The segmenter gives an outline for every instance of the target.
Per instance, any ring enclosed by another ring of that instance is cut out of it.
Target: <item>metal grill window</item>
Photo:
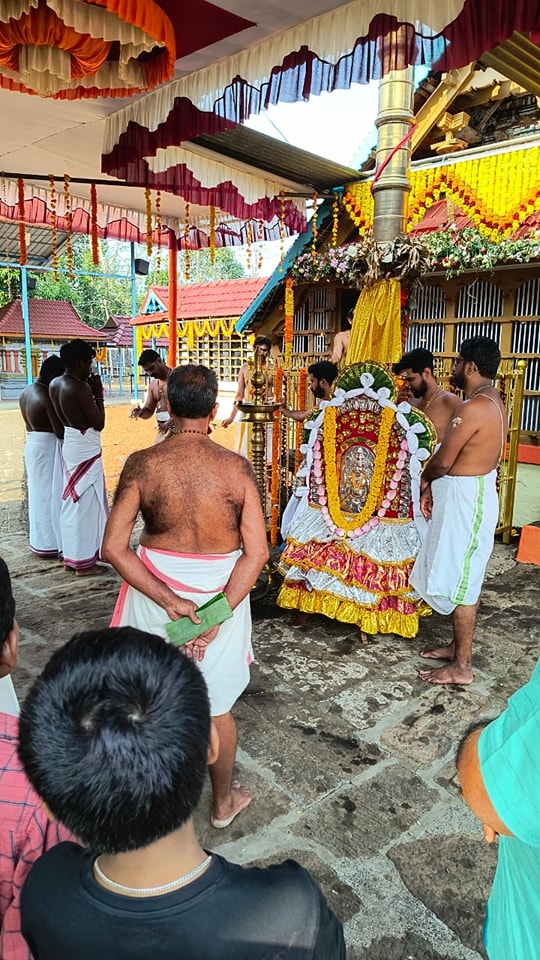
[[[517,289],[515,299],[514,314],[516,317],[525,316],[536,316],[540,315],[540,278],[536,277],[524,283]]]
[[[540,397],[538,396],[524,396],[523,403],[521,423],[521,429],[524,431],[536,432],[540,431]]]
[[[294,317],[292,353],[295,367],[301,367],[327,356],[330,351],[333,336],[332,329],[331,316],[335,301],[335,291],[331,288],[326,286],[312,287],[306,300],[296,309]]]
[[[411,323],[408,329],[406,343],[406,351],[421,347],[429,350],[434,353],[440,353],[444,351],[444,325],[432,323]]]
[[[410,315],[411,321],[415,321],[425,319],[446,319],[446,299],[442,288],[438,285],[426,285],[416,289],[414,295],[414,300],[410,309]]]
[[[456,319],[475,318],[489,318],[503,316],[503,292],[496,284],[483,281],[476,281],[460,289],[456,305]],[[483,331],[481,335],[493,336],[491,334]]]
[[[459,346],[462,341],[471,337],[480,336],[490,337],[500,345],[501,335],[501,324],[485,320],[479,322],[461,323],[456,325],[456,349],[459,350]]]
[[[219,380],[224,381],[235,382],[238,378],[241,366],[247,361],[249,354],[249,346],[247,338],[243,338],[238,335],[227,337],[220,335],[212,337],[207,334],[201,337],[196,337],[192,348],[190,351],[186,338],[180,338],[178,344],[179,364],[187,363],[202,364],[214,370]]]

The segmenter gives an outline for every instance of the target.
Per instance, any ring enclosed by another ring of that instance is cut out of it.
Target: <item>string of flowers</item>
[[[251,274],[252,258],[252,246],[253,234],[252,223],[250,219],[246,224],[246,268],[248,275]]]
[[[216,253],[216,235],[215,231],[216,219],[216,210],[214,205],[211,205],[209,215],[209,239],[210,263],[212,268],[214,269]]]
[[[72,213],[71,206],[70,179],[69,175],[64,174],[64,190],[65,218],[67,231],[66,240],[66,256],[68,279],[74,280],[73,263],[72,228]]]
[[[270,497],[271,501],[270,522],[270,543],[273,548],[277,545],[277,534],[279,522],[279,496],[280,478],[279,461],[281,416],[279,408],[273,415],[272,446],[271,475],[271,486]],[[281,402],[283,390],[283,367],[278,367],[276,371],[274,383],[275,399],[276,402]]]
[[[328,407],[325,411],[323,427],[324,462],[324,485],[320,441],[315,442],[313,471],[323,515],[327,523],[338,536],[351,535],[358,536],[377,525],[381,516],[387,511],[383,505],[383,487],[391,433],[395,412],[391,407],[385,407],[382,412],[375,460],[368,494],[363,509],[350,521],[341,509],[336,454],[336,407]],[[373,515],[379,510],[378,516]]]
[[[285,368],[290,368],[292,360],[292,348],[294,325],[294,297],[293,280],[289,277],[286,281],[285,287],[284,324],[284,347],[283,351]]]
[[[97,191],[96,184],[92,182],[90,191],[91,209],[91,237],[92,261],[95,266],[99,266],[99,248],[98,235],[97,212]]]
[[[151,257],[152,251],[152,212],[151,193],[150,188],[146,187],[144,192],[145,198],[146,229],[146,245],[148,257]]]
[[[190,206],[189,202],[185,202],[184,243],[184,271],[186,283],[189,282],[191,269],[190,245],[189,247],[190,239],[190,226],[189,222],[190,210]]]
[[[311,257],[315,260],[317,256],[318,222],[318,203],[317,205],[318,196],[317,191],[315,191],[312,198],[313,206],[313,213],[311,222],[312,226]]]
[[[58,269],[59,263],[57,238],[58,234],[57,225],[57,199],[54,175],[49,174],[50,194],[49,204],[51,213],[50,215],[51,221],[51,250],[52,256],[53,278],[57,283],[59,278]]]
[[[280,210],[279,215],[279,239],[280,249],[279,272],[283,272],[283,263],[285,252],[285,236],[286,232],[285,227],[285,195],[283,190],[280,190],[279,195]]]
[[[334,195],[332,207],[332,221],[331,242],[331,246],[336,249],[337,246],[337,242],[339,222],[339,203],[338,196]]]
[[[264,230],[264,222],[261,217],[258,221],[258,229],[257,234],[258,246],[257,273],[260,273],[263,263],[263,252]]]
[[[155,210],[156,225],[157,237],[156,269],[158,273],[161,271],[161,252],[162,230],[161,196],[161,190],[156,191]]]
[[[26,229],[25,220],[24,189],[24,182],[22,178],[17,179],[18,199],[18,216],[19,222],[18,226],[20,255],[20,265],[22,266],[26,265],[27,261]]]
[[[299,375],[298,394],[298,406],[300,410],[305,410],[307,402],[307,371],[304,366],[300,371]],[[304,426],[302,422],[296,422],[295,445],[295,474],[300,467],[302,459],[301,449]]]

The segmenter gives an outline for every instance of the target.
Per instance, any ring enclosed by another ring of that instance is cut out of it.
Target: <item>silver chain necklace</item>
[[[212,859],[212,855],[207,855],[209,856],[195,868],[184,876],[165,884],[153,887],[140,888],[136,888],[123,885],[116,882],[107,877],[99,866],[99,855],[94,862],[94,870],[97,876],[105,883],[109,886],[124,893],[151,895],[162,893],[172,889],[194,878],[206,868],[210,863]]]
[[[472,399],[484,390],[485,390],[491,387],[493,385],[490,383],[482,386],[478,388],[467,398],[468,400]]]

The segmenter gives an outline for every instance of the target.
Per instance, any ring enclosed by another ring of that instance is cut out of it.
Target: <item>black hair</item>
[[[501,357],[501,353],[496,341],[491,338],[483,336],[474,336],[463,341],[460,346],[458,352],[461,357],[468,362],[474,362],[476,365],[481,376],[492,379],[496,376]]]
[[[142,351],[138,359],[138,366],[147,365],[161,359],[159,354],[156,350],[148,348]]]
[[[405,370],[410,369],[415,373],[421,374],[427,367],[433,374],[434,368],[434,357],[432,352],[424,348],[416,348],[404,354],[400,360],[392,366],[392,372],[397,375]]]
[[[7,566],[4,560],[0,556],[0,648],[4,644],[7,637],[13,628],[15,616],[15,601],[13,595],[10,574]]]
[[[196,666],[176,647],[155,636],[128,626],[80,633],[55,652],[32,687],[22,707],[19,726],[19,756],[28,779],[58,821],[64,824],[81,842],[97,852],[117,853],[139,849],[173,832],[189,819],[199,800],[205,778],[210,730],[210,707],[204,678]]]
[[[41,382],[48,386],[53,379],[63,374],[65,370],[65,360],[56,354],[52,354],[45,359],[40,367],[39,378]]]
[[[318,381],[325,379],[330,386],[338,375],[338,369],[337,365],[330,361],[326,360],[320,360],[308,366],[308,373],[315,377]]]
[[[264,336],[260,335],[255,338],[253,346],[255,348],[259,346],[266,346],[269,351],[271,350],[272,344],[271,340]]]
[[[179,417],[192,420],[206,417],[210,415],[217,400],[218,388],[217,376],[214,371],[202,365],[184,364],[174,369],[170,375],[167,384],[167,396],[172,413]]]
[[[60,357],[64,362],[66,367],[70,367],[89,360],[93,360],[95,356],[95,349],[91,344],[84,340],[75,339],[70,341],[62,346],[60,350]]]

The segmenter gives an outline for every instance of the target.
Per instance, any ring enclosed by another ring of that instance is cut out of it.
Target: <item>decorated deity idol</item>
[[[422,541],[413,516],[419,499],[419,478],[423,463],[431,455],[437,439],[430,420],[406,402],[396,404],[397,388],[394,379],[381,364],[369,361],[347,366],[335,381],[333,399],[322,402],[317,415],[305,423],[304,461],[295,494],[303,499],[288,530],[280,566],[285,578],[278,599],[279,605],[305,613],[321,613],[331,618],[358,625],[364,643],[368,634],[391,633],[410,638],[417,634],[419,617],[430,611],[409,585],[409,575]]]

